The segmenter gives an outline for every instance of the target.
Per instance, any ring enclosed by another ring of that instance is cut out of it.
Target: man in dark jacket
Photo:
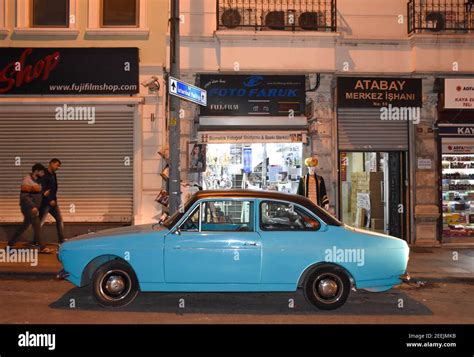
[[[43,225],[48,213],[52,215],[56,222],[56,226],[59,242],[63,244],[64,238],[64,225],[61,211],[58,205],[57,198],[58,185],[57,180],[56,171],[61,167],[61,161],[55,157],[54,159],[50,160],[49,165],[42,179],[43,191],[43,195],[39,214],[40,218],[41,226]]]
[[[9,246],[13,247],[21,235],[32,225],[34,233],[34,241],[39,243],[40,253],[51,253],[51,251],[42,243],[40,230],[41,228],[39,214],[42,198],[42,187],[40,183],[40,178],[44,176],[46,170],[44,166],[38,163],[32,166],[32,172],[23,179],[21,187],[20,202],[21,211],[24,217],[24,220],[22,225],[15,233],[8,243]]]

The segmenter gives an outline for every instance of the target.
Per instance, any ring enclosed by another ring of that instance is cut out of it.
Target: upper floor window
[[[31,0],[31,27],[69,27],[69,8],[70,0]]]
[[[88,26],[86,31],[87,35],[98,36],[136,36],[143,37],[149,35],[149,30],[147,26],[147,4],[148,0],[88,0]]]
[[[102,0],[102,4],[101,23],[102,27],[139,27],[139,0]]]

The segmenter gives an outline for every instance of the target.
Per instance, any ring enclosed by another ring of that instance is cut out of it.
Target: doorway
[[[348,225],[394,236],[405,240],[407,236],[407,195],[406,184],[408,180],[406,174],[406,152],[340,152],[339,156],[340,164],[339,176],[340,186],[340,203],[339,218]]]

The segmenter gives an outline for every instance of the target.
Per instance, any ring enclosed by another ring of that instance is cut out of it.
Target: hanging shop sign
[[[474,138],[474,126],[461,126],[449,125],[445,126],[439,125],[439,134],[443,136],[461,136],[459,137],[473,136]]]
[[[139,69],[138,48],[0,48],[0,95],[99,95],[116,95],[135,94],[139,92]]]
[[[209,74],[200,74],[200,87],[207,91],[207,107],[200,108],[200,116],[285,116],[289,117],[296,116],[303,116],[305,109],[305,75],[231,75]]]
[[[189,172],[202,172],[206,171],[206,145],[201,143],[189,142],[188,145],[189,161],[188,168]]]
[[[409,78],[371,78],[349,77],[339,77],[337,83],[337,101],[339,107],[365,108],[378,107],[387,107],[390,105],[393,107],[422,107],[422,80]]]
[[[445,79],[445,92],[444,90],[445,98],[445,102],[444,107],[447,109],[474,109],[474,77],[469,79]]]
[[[306,134],[301,132],[290,132],[286,131],[278,132],[266,132],[261,134],[248,132],[210,132],[198,132],[198,143],[266,143],[289,143],[306,142]]]

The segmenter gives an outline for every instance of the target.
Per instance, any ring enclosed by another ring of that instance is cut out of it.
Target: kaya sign
[[[337,84],[337,98],[339,107],[351,107],[355,108],[372,107],[386,107],[390,105],[393,107],[422,107],[422,80],[410,78],[370,78],[348,77],[339,77]]]
[[[444,107],[447,109],[474,109],[474,79],[445,79],[445,103]]]

